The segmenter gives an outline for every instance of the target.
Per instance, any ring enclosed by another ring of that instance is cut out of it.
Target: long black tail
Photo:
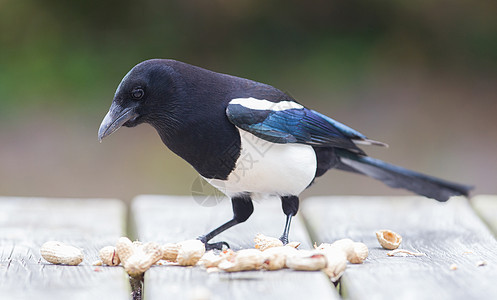
[[[338,149],[335,150],[341,162],[335,167],[342,170],[361,173],[381,181],[387,185],[394,188],[401,188],[406,189],[420,195],[435,199],[442,202],[447,201],[451,196],[462,195],[468,196],[469,192],[473,187],[465,185],[454,183],[430,176],[419,173],[397,166],[389,164],[377,159],[352,153],[346,150]]]

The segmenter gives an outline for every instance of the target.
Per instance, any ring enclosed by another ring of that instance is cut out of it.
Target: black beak
[[[124,124],[128,121],[137,117],[138,115],[135,110],[135,107],[128,107],[124,108],[113,102],[110,107],[109,111],[104,118],[100,126],[98,133],[98,138],[101,143],[102,139],[110,135],[117,130]]]

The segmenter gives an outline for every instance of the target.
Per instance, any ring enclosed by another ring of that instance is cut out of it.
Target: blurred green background
[[[22,196],[114,197],[128,200],[141,193],[189,194],[197,176],[193,169],[167,149],[150,126],[144,125],[131,129],[121,129],[101,144],[96,140],[98,127],[110,104],[115,90],[121,79],[133,65],[148,58],[172,58],[214,70],[268,83],[288,92],[302,103],[352,127],[372,138],[390,144],[389,149],[365,148],[370,155],[396,164],[451,180],[476,185],[475,193],[497,193],[497,1],[434,0],[424,1],[365,0],[317,1],[184,0],[166,1],[0,0],[0,194]],[[333,170],[318,181],[304,196],[339,194],[382,195],[403,195],[408,193],[388,188],[372,179]]]

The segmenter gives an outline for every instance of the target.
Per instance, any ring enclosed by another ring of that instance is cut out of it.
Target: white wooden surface
[[[497,242],[469,205],[466,199],[454,198],[445,203],[439,203],[433,200],[420,197],[318,197],[307,199],[302,205],[304,215],[317,242],[330,242],[342,238],[348,238],[366,243],[370,250],[370,256],[363,265],[349,265],[341,281],[343,296],[348,299],[497,299]],[[388,257],[387,250],[381,249],[374,232],[381,229],[389,229],[397,232],[404,237],[400,248],[426,253],[425,257]],[[485,261],[488,265],[477,267],[478,261]],[[451,264],[457,265],[457,270],[451,270]]]
[[[303,299],[339,299],[337,291],[322,272],[301,272],[286,270],[270,272],[266,271],[255,271],[235,273],[208,273],[199,267],[186,267],[154,266],[145,274],[144,291],[145,299],[191,299],[199,294],[212,299]],[[174,242],[196,238],[226,221],[232,216],[231,203],[225,198],[219,205],[212,207],[202,207],[189,196],[139,196],[133,201],[132,210],[138,236],[141,241]],[[283,231],[285,219],[279,199],[274,198],[255,204],[254,213],[249,220],[226,231],[213,241],[226,240],[233,249],[254,248],[253,238],[258,232],[271,236],[279,237]],[[302,248],[311,248],[311,243],[300,219],[295,218],[290,235],[290,240],[302,241]]]
[[[90,264],[98,258],[98,250],[104,246],[114,244],[118,238],[124,234],[126,209],[124,204],[118,200],[98,199],[59,199],[0,197],[0,299],[129,299],[130,292],[128,279],[122,268],[100,267],[96,268]],[[42,259],[39,250],[41,245],[48,240],[58,240],[82,248],[85,256],[84,261],[78,266],[64,266],[51,264]]]

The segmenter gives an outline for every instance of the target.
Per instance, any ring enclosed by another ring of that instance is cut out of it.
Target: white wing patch
[[[291,109],[301,109],[305,107],[295,102],[291,101],[287,101],[273,102],[263,99],[258,99],[250,97],[251,98],[237,98],[230,101],[230,104],[238,104],[250,109],[258,110],[262,110],[281,111]]]

